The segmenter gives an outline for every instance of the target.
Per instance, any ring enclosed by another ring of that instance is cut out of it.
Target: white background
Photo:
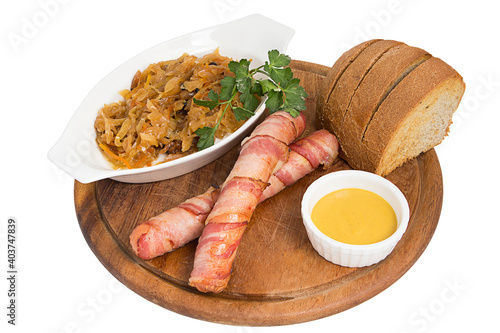
[[[251,1],[247,0],[129,1],[26,0],[5,2],[0,14],[2,59],[1,64],[1,189],[0,266],[3,271],[0,286],[0,330],[11,332],[129,332],[149,331],[258,332],[348,331],[353,332],[395,332],[492,331],[498,328],[498,301],[500,294],[497,270],[500,228],[498,213],[500,183],[497,171],[500,75],[500,58],[498,12],[491,7],[492,1],[379,0],[375,1]],[[386,290],[360,305],[339,314],[312,322],[282,327],[240,327],[215,324],[188,318],[161,308],[122,286],[97,260],[83,238],[75,215],[73,199],[73,180],[53,166],[45,155],[61,134],[73,113],[93,86],[113,69],[136,54],[176,36],[240,18],[258,12],[296,30],[287,52],[292,58],[331,66],[347,46],[372,38],[396,39],[423,48],[452,65],[465,79],[467,90],[448,137],[436,148],[441,164],[444,180],[444,201],[440,221],[433,238],[423,255],[405,275]],[[18,224],[18,293],[17,326],[7,325],[6,236],[8,217],[14,217]],[[26,22],[37,23],[39,27],[27,35],[23,28]],[[17,45],[8,39],[15,35],[26,39]]]

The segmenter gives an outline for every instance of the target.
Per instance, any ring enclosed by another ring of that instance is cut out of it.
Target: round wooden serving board
[[[193,262],[196,240],[181,248],[149,261],[142,260],[133,253],[129,244],[129,235],[135,226],[197,194],[204,192],[211,184],[221,184],[229,173],[238,155],[238,146],[227,154],[197,171],[172,179],[154,183],[130,184],[107,180],[84,184],[75,181],[74,191],[76,211],[82,232],[91,249],[106,268],[126,286],[145,298],[172,311],[198,319],[227,324],[260,326],[269,325],[283,325],[308,321],[331,315],[350,308],[375,296],[396,281],[415,263],[430,241],[438,222],[442,204],[442,177],[439,163],[434,149],[403,165],[386,177],[400,188],[408,200],[411,212],[408,229],[392,253],[380,263],[365,268],[347,268],[330,263],[317,254],[308,240],[300,214],[300,202],[303,194],[310,183],[326,173],[351,168],[340,159],[328,170],[316,170],[290,187],[259,205],[253,215],[239,248],[228,287],[220,294],[204,294],[187,285]],[[291,67],[308,93],[306,115],[308,123],[307,134],[316,129],[315,114],[316,94],[329,68],[324,66],[300,61],[292,61]]]

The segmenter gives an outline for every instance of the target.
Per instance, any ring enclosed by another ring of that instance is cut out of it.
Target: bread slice
[[[386,175],[409,159],[415,157],[439,144],[447,134],[450,126],[453,113],[457,108],[465,90],[465,85],[461,76],[454,69],[439,58],[431,58],[423,63],[408,74],[389,94],[382,103],[368,125],[363,140],[363,150],[359,157],[348,161],[351,166],[376,173],[382,176]]]
[[[390,49],[402,43],[397,41],[387,40],[382,40],[374,43],[365,48],[339,78],[336,85],[327,98],[325,106],[329,111],[330,116],[328,120],[332,132],[339,137],[339,132],[343,122],[345,113],[350,103],[352,97],[362,80],[366,74],[382,55]]]
[[[398,84],[402,79],[423,62],[432,57],[429,53],[419,48],[409,46],[405,44],[401,44],[388,50],[372,67],[364,77],[358,88],[352,97],[351,101],[347,110],[341,127],[339,133],[341,140],[342,152],[341,156],[345,159],[353,159],[357,160],[361,158],[362,151],[361,147],[363,136],[368,125],[381,104],[388,95]]]
[[[323,82],[318,96],[317,107],[317,119],[319,126],[323,127],[323,123],[325,119],[331,117],[330,110],[322,110],[331,92],[334,88],[338,80],[347,68],[358,56],[365,48],[378,41],[381,39],[373,39],[359,44],[342,54],[340,58],[337,60],[329,71]]]

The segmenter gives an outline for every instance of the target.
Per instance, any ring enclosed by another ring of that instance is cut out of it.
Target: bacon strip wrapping
[[[314,170],[321,164],[326,171],[333,163],[338,155],[339,144],[336,137],[326,130],[319,130],[293,143],[289,146],[291,150],[287,163],[270,177],[269,181],[270,185],[265,190],[260,198],[259,203],[273,196],[285,188],[292,185],[297,181]]]
[[[219,195],[220,191],[219,187],[211,186],[206,192],[200,195],[189,199],[179,205],[160,214],[137,226],[130,235],[130,243],[134,252],[141,258],[147,260],[164,254],[184,245],[190,241],[200,236],[204,228],[206,219],[213,207]]]
[[[180,205],[152,218],[136,227],[130,236],[130,243],[134,251],[140,258],[148,260],[176,249],[201,236],[205,223],[206,218],[212,209],[220,193],[219,187],[211,186],[205,193],[190,199]],[[322,164],[325,169],[329,168],[338,155],[338,143],[336,137],[325,130],[319,130],[291,144],[291,149],[288,161],[269,178],[269,186],[262,192],[259,203],[273,196],[285,188],[292,185],[298,180],[314,170],[313,165]],[[312,163],[296,151],[297,147],[314,148],[313,155],[306,153],[302,150],[303,154],[312,159]]]
[[[220,292],[226,287],[230,277],[232,264],[236,255],[238,246],[253,212],[258,203],[263,192],[267,186],[271,175],[279,169],[287,162],[289,151],[288,145],[303,133],[305,129],[305,116],[301,114],[295,118],[283,111],[272,114],[263,121],[242,144],[240,154],[231,172],[224,183],[218,200],[207,218],[206,225],[199,240],[195,254],[193,271],[188,283],[202,292]]]

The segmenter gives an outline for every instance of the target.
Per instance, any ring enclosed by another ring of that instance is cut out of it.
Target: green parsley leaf
[[[205,149],[213,145],[214,145],[215,135],[215,134],[217,127],[205,127],[198,129],[194,132],[199,136],[198,144],[197,142],[197,147],[201,150]]]
[[[266,93],[272,90],[279,90],[278,86],[272,81],[268,79],[264,80],[261,80],[260,83],[261,87],[262,85],[262,90],[265,94]]]
[[[252,83],[252,78],[248,76],[243,76],[245,77],[237,77],[236,80],[236,86],[238,91],[243,93],[244,92],[251,89]]]
[[[207,107],[210,109],[211,109],[215,108],[218,104],[218,102],[214,102],[210,100],[201,100],[193,98],[194,103],[201,106]]]
[[[245,109],[245,108],[238,107],[234,107],[233,110],[233,112],[237,121],[245,120],[248,119],[255,114],[253,111]]]
[[[285,67],[287,68],[272,68],[269,73],[270,77],[275,83],[279,84],[283,87],[287,85],[289,81],[293,79],[293,73],[290,67]]]
[[[306,106],[305,103],[305,99],[308,95],[305,91],[303,87],[299,86],[297,86],[292,88],[286,89],[284,89],[284,93],[286,97],[284,104],[284,108],[292,108],[296,110],[305,110]]]
[[[250,63],[251,62],[246,59],[242,59],[238,62],[234,61],[230,61],[228,65],[229,69],[235,74],[236,78],[241,77],[248,76],[249,74],[249,69]]]
[[[248,110],[253,111],[257,108],[260,103],[259,99],[248,90],[244,91],[239,97],[241,102],[243,102],[243,107]]]
[[[219,95],[213,90],[210,90],[208,94],[208,98],[209,97],[211,101],[216,102],[218,103],[219,99]]]
[[[215,91],[211,90],[210,90],[208,94],[208,96],[210,100],[209,101],[205,100],[201,100],[193,98],[194,103],[201,106],[207,107],[210,109],[214,109],[219,103],[219,96]]]
[[[279,110],[280,107],[283,103],[283,91],[278,91],[272,90],[268,92],[268,98],[265,103],[268,109],[269,109],[269,113],[271,114]]]
[[[232,96],[234,92],[234,90],[236,83],[236,77],[226,76],[221,80],[221,88],[220,99],[225,101],[231,99]]]
[[[292,78],[287,84],[284,89],[287,90],[289,90],[298,87],[300,83],[300,80],[297,78]]]
[[[283,67],[288,66],[291,60],[290,57],[284,54],[279,54],[281,53],[277,50],[272,50],[268,52],[268,56],[269,60],[271,66],[276,67]]]
[[[255,81],[250,91],[253,94],[255,94],[261,97],[262,96],[264,95],[263,89],[260,82],[259,81]]]

